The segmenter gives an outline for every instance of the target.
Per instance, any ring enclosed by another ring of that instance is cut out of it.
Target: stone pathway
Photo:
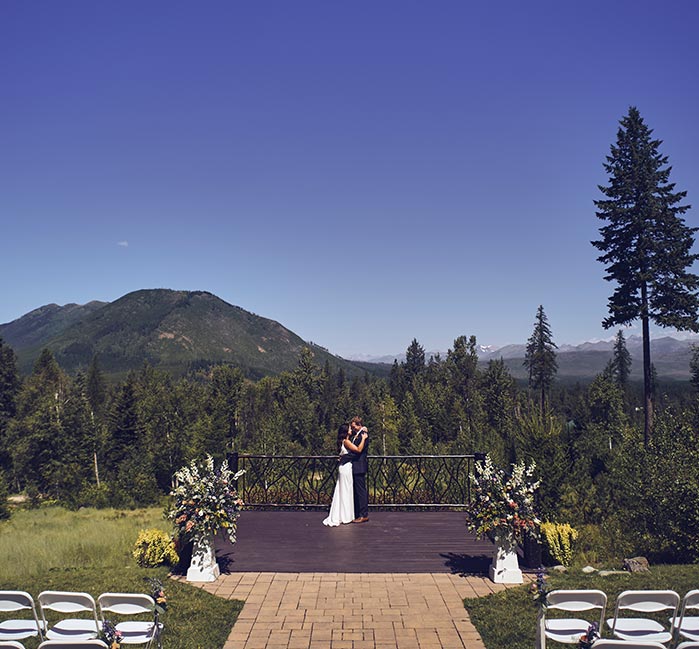
[[[477,649],[485,647],[463,605],[463,598],[485,595],[502,590],[505,586],[493,583],[485,577],[462,577],[452,574],[410,574],[280,573],[249,572],[221,575],[215,583],[199,585],[219,597],[244,600],[245,604],[223,649]]]

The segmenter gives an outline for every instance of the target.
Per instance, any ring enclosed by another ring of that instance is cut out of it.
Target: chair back
[[[90,640],[46,640],[39,645],[38,649],[105,649],[109,649],[106,643],[97,639]]]
[[[84,592],[64,591],[43,591],[38,596],[40,608],[52,610],[65,614],[71,614],[81,612],[91,612],[96,611],[96,605],[93,597],[89,594]]]
[[[0,612],[15,612],[28,609],[35,610],[34,600],[29,593],[22,591],[2,590],[0,593]]]
[[[630,649],[667,649],[663,644],[655,642],[639,642],[615,639],[599,639],[593,645],[593,649],[615,649],[619,648]]]
[[[110,612],[119,615],[136,615],[146,613],[153,613],[155,609],[155,601],[149,595],[138,593],[104,593],[99,596],[97,601],[102,619],[104,619],[104,612]]]
[[[677,645],[676,649],[699,649],[699,642],[693,641],[686,641]]]
[[[677,613],[680,602],[680,597],[675,591],[669,590],[630,590],[622,592],[618,597],[616,607],[617,612],[623,610],[631,610],[636,612],[653,613],[669,610],[674,610],[673,618]]]
[[[684,619],[685,615],[688,610],[699,609],[699,589],[697,590],[692,590],[687,592],[682,600],[679,616],[679,626],[682,626],[682,620]]]
[[[602,609],[602,616],[607,603],[607,596],[603,591],[597,590],[553,590],[547,596],[547,608],[552,609],[557,609],[571,612],[598,609]]]

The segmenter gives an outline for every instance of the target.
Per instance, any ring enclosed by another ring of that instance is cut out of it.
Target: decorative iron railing
[[[377,509],[399,509],[427,508],[459,509],[471,500],[470,474],[474,470],[476,462],[483,459],[484,454],[478,453],[473,455],[370,456],[367,480],[370,507]],[[282,456],[235,454],[230,458],[233,469],[244,469],[245,473],[238,479],[238,490],[247,508],[260,509],[285,508],[324,508],[330,504],[337,475],[338,456]]]

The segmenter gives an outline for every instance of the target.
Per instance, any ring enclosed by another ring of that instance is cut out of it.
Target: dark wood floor
[[[222,537],[216,540],[217,558],[223,572],[301,572],[390,573],[447,572],[459,574],[487,574],[493,545],[487,541],[479,541],[466,529],[464,513],[455,512],[372,512],[368,523],[343,525],[335,528],[325,527],[322,523],[327,511],[244,511],[240,516],[236,543],[232,544]]]

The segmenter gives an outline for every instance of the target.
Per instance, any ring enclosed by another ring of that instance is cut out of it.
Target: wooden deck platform
[[[237,542],[232,544],[222,537],[216,539],[217,560],[223,572],[364,573],[443,573],[483,575],[487,573],[492,554],[492,544],[487,541],[479,541],[466,529],[464,513],[450,511],[432,512],[370,512],[370,522],[329,528],[321,524],[328,512],[322,511],[243,511],[238,522]]]

